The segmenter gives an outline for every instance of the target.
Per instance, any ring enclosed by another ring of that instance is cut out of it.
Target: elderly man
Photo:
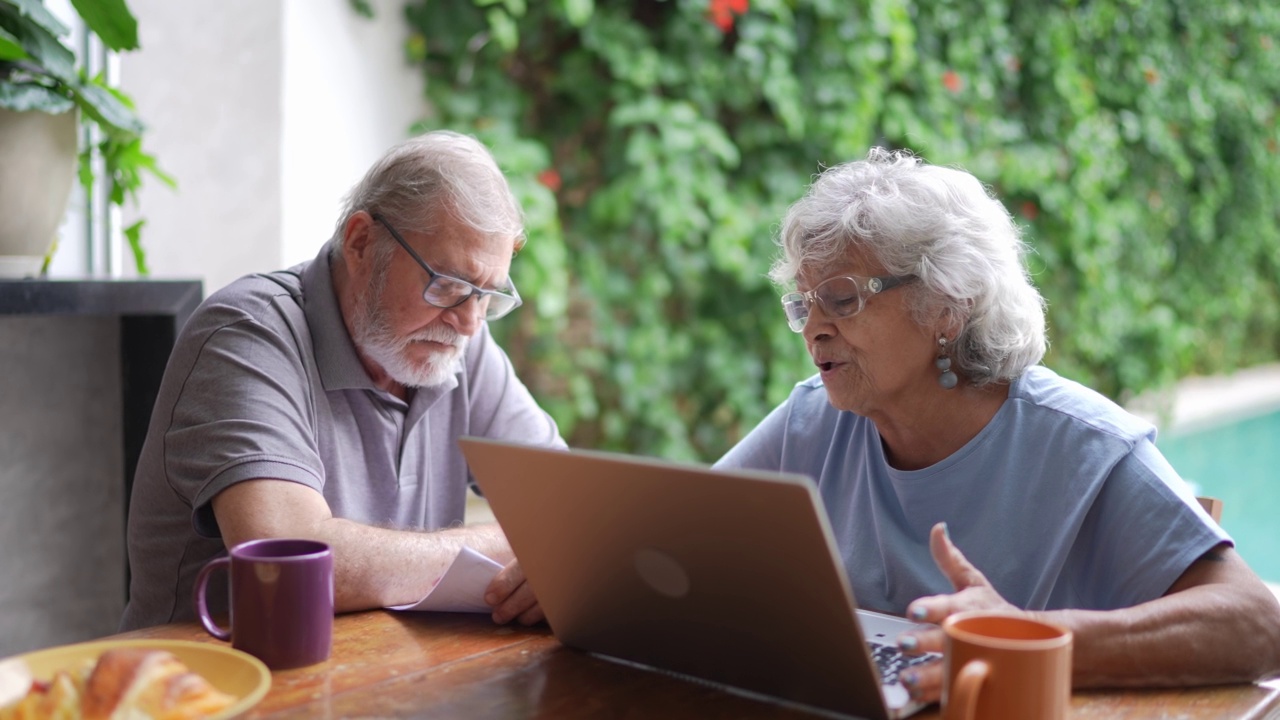
[[[346,611],[416,602],[428,592],[463,545],[508,563],[485,592],[496,622],[536,622],[543,617],[497,525],[462,526],[469,473],[455,441],[464,434],[564,447],[555,424],[516,377],[505,353],[491,338],[486,325],[521,305],[507,272],[523,240],[522,211],[489,151],[473,138],[441,130],[412,139],[390,149],[350,193],[333,235],[314,260],[284,271],[246,276],[209,297],[186,325],[170,360],[155,408],[133,488],[128,535],[132,580],[122,628],[129,629],[192,618],[192,585],[201,566],[239,542],[262,537],[302,537],[328,542],[335,552],[335,608]]]

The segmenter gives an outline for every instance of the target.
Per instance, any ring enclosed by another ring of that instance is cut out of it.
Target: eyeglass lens
[[[464,280],[435,272],[408,244],[386,219],[379,214],[373,212],[372,217],[383,225],[397,242],[423,269],[430,276],[423,294],[424,301],[433,306],[447,309],[457,307],[475,294],[477,305],[487,320],[494,320],[502,317],[523,303],[512,284],[507,292],[482,289]]]
[[[865,304],[859,284],[852,277],[837,277],[829,279],[807,293],[789,293],[781,299],[789,325],[794,332],[802,331],[808,318],[810,302],[816,301],[821,304],[824,312],[834,317],[841,318],[857,314]]]

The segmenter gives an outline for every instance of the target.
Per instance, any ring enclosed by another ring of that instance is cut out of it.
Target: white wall
[[[409,31],[402,15],[402,0],[374,1],[375,17],[371,22],[355,16],[346,0],[285,0],[283,143],[283,233],[282,260],[286,266],[314,257],[320,245],[331,236],[343,196],[363,175],[369,166],[391,145],[408,136],[410,126],[424,115],[423,80],[420,71],[406,64],[403,48]]]
[[[148,219],[143,236],[153,277],[201,278],[207,294],[246,273],[272,270],[311,258],[330,234],[342,195],[385,148],[403,138],[423,110],[420,72],[404,63],[403,43],[407,30],[399,0],[375,0],[376,19],[367,20],[356,15],[346,0],[221,0],[215,3],[167,0],[129,0],[138,19],[141,50],[120,57],[120,82],[150,129],[143,142],[180,184],[176,191],[149,180],[140,195],[140,208],[125,211],[124,225],[141,216]]]
[[[250,270],[271,269],[279,260],[281,175],[280,158],[283,14],[279,3],[256,0],[224,0],[214,3],[165,0],[131,0],[130,5],[138,19],[141,50],[120,57],[120,85],[130,95],[149,130],[143,143],[179,182],[176,192],[150,179],[140,193],[140,212],[148,220],[142,235],[153,277],[203,278],[207,293]],[[137,210],[126,209],[125,225],[137,218]]]

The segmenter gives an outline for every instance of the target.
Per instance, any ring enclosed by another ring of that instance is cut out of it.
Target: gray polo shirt
[[[462,523],[470,474],[455,440],[472,435],[563,447],[554,421],[540,409],[484,326],[471,340],[458,372],[441,386],[414,391],[408,403],[376,388],[361,364],[346,329],[333,291],[327,243],[315,260],[284,271],[243,277],[208,298],[185,325],[168,363],[134,481],[129,517],[130,600],[121,623],[124,630],[193,618],[192,587],[201,565],[226,552],[210,504],[215,494],[240,481],[265,477],[297,482],[322,493],[335,516],[382,527],[430,530]]]

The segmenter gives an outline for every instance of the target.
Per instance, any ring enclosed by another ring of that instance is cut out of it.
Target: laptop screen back
[[[549,450],[467,437],[460,442],[474,476],[508,538],[557,638],[566,645],[791,701],[874,718],[886,716],[878,682],[859,630],[852,597],[816,492],[806,477],[717,470],[599,452]]]

